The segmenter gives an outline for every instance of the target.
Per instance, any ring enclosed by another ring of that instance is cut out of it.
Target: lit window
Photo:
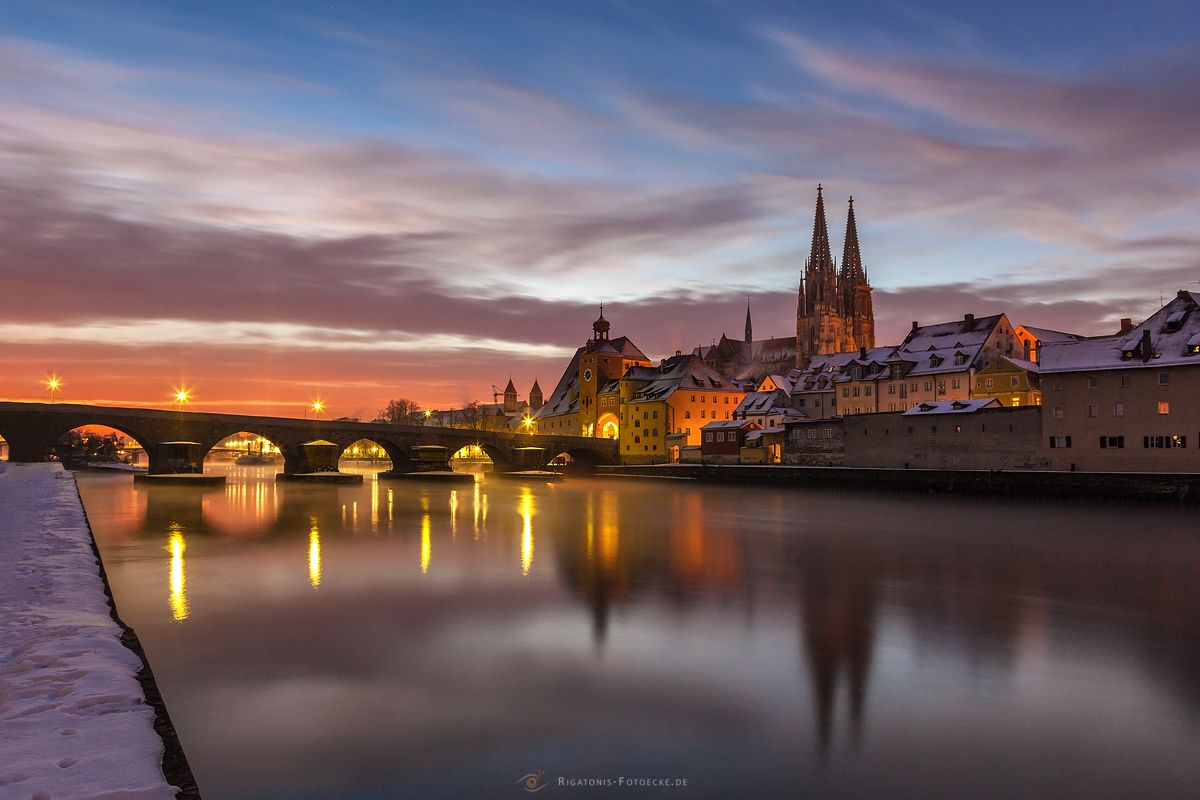
[[[1165,401],[1160,401],[1157,405],[1158,415],[1168,415],[1170,412],[1170,406],[1169,402]]]

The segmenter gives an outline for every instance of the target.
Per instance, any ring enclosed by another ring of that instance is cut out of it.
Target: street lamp
[[[522,422],[522,426],[526,433],[530,433],[532,429],[533,425],[532,418],[528,415],[524,415]]]
[[[181,409],[190,402],[191,396],[191,389],[185,386],[181,386],[177,388],[173,388],[174,393],[173,398],[174,404],[178,406]]]
[[[319,398],[312,401],[310,409],[314,414],[314,418],[319,418],[320,413],[324,410],[325,406],[323,401]]]
[[[52,404],[55,400],[56,394],[61,388],[63,384],[61,378],[55,373],[44,381],[45,385],[49,391]]]

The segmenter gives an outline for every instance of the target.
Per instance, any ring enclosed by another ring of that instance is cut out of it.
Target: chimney
[[[867,348],[864,346],[860,346],[859,355],[860,359],[865,360],[867,357]]]
[[[912,325],[911,332],[914,333],[918,330],[919,326],[919,325],[918,321],[914,320],[913,322],[912,320]]]
[[[1119,334],[1123,335],[1128,333],[1133,330],[1132,319],[1130,318],[1122,318],[1120,322],[1120,327]]]
[[[1023,358],[1027,361],[1031,361],[1032,348],[1032,344],[1030,340],[1027,339],[1023,341]]]
[[[677,357],[681,356],[682,354],[681,350],[676,350],[674,355]]]
[[[975,319],[974,314],[969,313],[965,314],[964,313],[963,326],[964,331],[970,331],[974,330],[975,324]]]
[[[1153,349],[1150,330],[1144,328],[1141,340],[1141,356],[1143,361],[1150,361],[1153,355]]]

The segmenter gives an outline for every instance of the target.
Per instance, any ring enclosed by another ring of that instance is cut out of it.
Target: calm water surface
[[[824,491],[738,490],[671,482],[580,480],[557,484],[479,483],[473,487],[367,482],[361,487],[275,485],[272,469],[228,467],[230,484],[218,490],[134,487],[127,476],[80,474],[79,481],[122,617],[138,630],[205,798],[524,797],[518,779],[541,770],[547,786],[539,797],[1200,797],[1200,530],[1194,510],[1169,507],[1037,503]],[[568,790],[555,785],[559,778],[686,778],[688,788]]]

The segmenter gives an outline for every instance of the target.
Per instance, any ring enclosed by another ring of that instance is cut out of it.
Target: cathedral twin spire
[[[799,366],[806,366],[812,355],[847,351],[874,346],[874,322],[870,294],[871,288],[862,262],[852,198],[850,198],[842,262],[839,269],[831,254],[822,188],[818,183],[811,248],[799,290],[797,322],[797,361]]]

